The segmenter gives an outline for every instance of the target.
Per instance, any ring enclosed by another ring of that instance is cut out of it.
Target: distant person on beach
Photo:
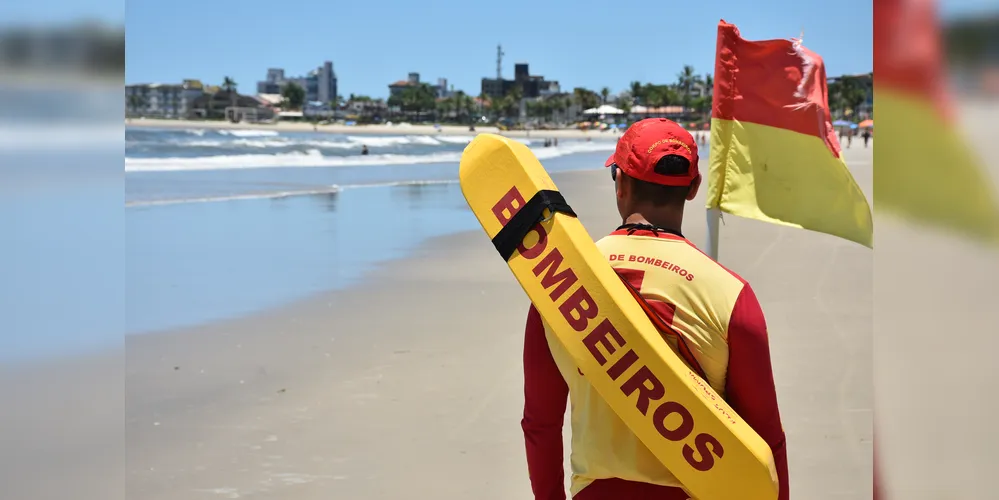
[[[619,256],[610,263],[639,293],[671,331],[662,331],[665,340],[771,447],[779,482],[779,500],[788,500],[788,476],[785,439],[778,408],[770,359],[767,329],[761,307],[749,283],[700,252],[681,232],[685,203],[694,199],[700,184],[697,144],[691,134],[672,121],[655,117],[634,123],[622,136],[613,155],[607,161],[615,187],[617,205],[623,224],[596,244],[606,256]],[[526,446],[529,476],[535,500],[565,500],[562,430],[568,398],[571,415],[572,482],[570,492],[574,500],[622,500],[629,499],[687,500],[689,496],[674,475],[645,447],[590,384],[532,305],[528,314],[523,355],[525,402],[522,423]],[[697,451],[698,460],[718,459],[707,447]],[[628,374],[636,384],[648,384],[654,381]]]
[[[362,145],[361,155],[368,155],[369,153],[368,147],[366,145]]]
[[[869,140],[870,140],[872,136],[871,131],[869,128],[865,128],[863,135],[864,145],[866,149],[868,146]]]

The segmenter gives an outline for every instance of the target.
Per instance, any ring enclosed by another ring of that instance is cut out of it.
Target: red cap
[[[688,186],[699,175],[698,166],[698,152],[696,142],[689,132],[673,121],[663,118],[649,118],[637,122],[631,125],[619,140],[615,151],[606,162],[605,166],[610,167],[613,163],[630,177],[657,184],[671,186]],[[655,171],[656,164],[666,155],[677,155],[687,159],[690,163],[689,171],[685,174],[664,175]]]

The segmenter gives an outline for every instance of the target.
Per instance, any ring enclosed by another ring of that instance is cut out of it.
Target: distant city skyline
[[[44,0],[40,3],[0,2],[0,29],[27,26],[42,28],[89,19],[116,25],[127,24],[126,83],[170,83],[192,78],[215,84],[230,75],[244,92],[251,91],[269,67],[282,67],[291,74],[305,74],[317,61],[332,60],[341,80],[340,94],[354,93],[385,97],[388,83],[404,78],[408,72],[420,72],[429,82],[443,76],[458,88],[474,94],[481,78],[495,74],[494,52],[497,41],[507,47],[506,72],[512,72],[514,62],[530,62],[532,70],[560,81],[565,91],[581,85],[598,91],[604,85],[619,93],[632,80],[667,84],[686,63],[702,75],[713,71],[714,27],[720,17],[737,24],[748,39],[787,38],[804,28],[806,46],[824,56],[829,76],[871,71],[872,3],[852,0],[831,4],[824,2],[779,1],[764,9],[732,0],[704,0],[682,17],[671,7],[662,18],[647,14],[664,8],[651,2],[635,2],[625,5],[586,1],[571,9],[519,0],[512,0],[494,13],[489,6],[446,0],[434,11],[392,0],[343,5],[304,0],[294,9],[274,9],[259,0],[243,0],[237,8],[221,2],[207,4],[185,0],[176,0],[167,8],[150,0],[129,0],[127,14],[123,2],[104,0],[83,4],[74,0]],[[946,0],[936,3],[942,20],[997,13],[993,0]],[[651,54],[649,39],[674,40],[652,44],[663,57],[654,65],[643,64],[640,56]],[[224,53],[229,60],[191,56],[206,49]]]
[[[358,94],[387,98],[389,84],[417,71],[428,82],[445,77],[454,88],[477,96],[483,77],[495,77],[496,44],[504,46],[503,76],[512,79],[514,63],[529,63],[532,72],[560,82],[563,92],[582,86],[596,91],[605,86],[617,94],[634,81],[671,84],[684,65],[692,65],[698,74],[713,73],[716,27],[720,18],[738,25],[744,37],[753,40],[797,37],[803,30],[805,45],[825,58],[828,76],[872,72],[872,2],[848,0],[833,3],[777,0],[763,9],[755,4],[733,0],[706,0],[687,10],[643,0],[625,5],[583,0],[570,10],[551,3],[511,0],[500,8],[454,0],[441,0],[435,10],[397,0],[342,4],[304,0],[294,9],[277,9],[259,0],[244,0],[237,9],[228,4],[175,0],[168,9],[150,0],[130,0],[126,18],[126,83],[177,82],[189,77],[216,84],[228,75],[238,82],[240,91],[252,93],[269,68],[281,68],[290,74],[304,74],[326,59],[333,62],[340,95]],[[945,18],[988,10],[988,0],[960,0],[940,3],[941,16]]]
[[[354,2],[299,1],[292,10],[259,0],[248,0],[238,3],[174,0],[167,5],[149,0],[129,0],[126,16],[126,83],[176,82],[189,77],[216,84],[228,75],[238,82],[240,90],[252,92],[269,68],[282,68],[290,74],[303,74],[325,59],[334,62],[340,95],[359,94],[387,97],[389,84],[417,71],[428,82],[444,77],[457,89],[478,95],[482,78],[496,75],[496,43],[504,47],[504,76],[512,77],[515,62],[530,63],[531,72],[558,81],[565,92],[581,86],[597,90],[607,85],[616,94],[634,81],[670,83],[687,63],[700,75],[713,72],[717,22],[721,19],[737,24],[747,39],[794,38],[804,29],[804,44],[825,58],[829,75],[870,72],[872,68],[872,9],[870,0],[844,0],[836,3],[776,0],[763,9],[757,4],[735,0],[707,0],[688,5],[667,5],[644,0],[627,4],[580,0],[570,8],[557,2],[509,0],[500,6],[456,0],[439,0],[431,10],[426,4],[389,0]]]

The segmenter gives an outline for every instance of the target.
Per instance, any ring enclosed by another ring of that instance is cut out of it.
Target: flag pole
[[[721,215],[721,211],[716,207],[712,207],[707,209],[706,213],[707,217],[707,237],[706,252],[713,260],[717,261],[719,244],[718,240],[719,236],[719,223]]]

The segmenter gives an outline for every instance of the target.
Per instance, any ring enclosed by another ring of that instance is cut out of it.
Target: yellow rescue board
[[[572,216],[546,209],[508,260],[509,267],[550,328],[571,355],[586,378],[642,442],[680,480],[690,495],[699,500],[776,500],[779,488],[771,451],[763,439],[725,403],[722,398],[672,351],[578,220]],[[490,239],[494,239],[526,203],[540,191],[557,191],[553,181],[527,146],[497,135],[479,134],[466,148],[460,161],[460,183],[465,198]],[[644,397],[641,390],[626,394],[621,386],[638,372],[647,378],[650,372],[667,390],[658,398]],[[564,286],[567,271],[577,278],[572,288]]]

